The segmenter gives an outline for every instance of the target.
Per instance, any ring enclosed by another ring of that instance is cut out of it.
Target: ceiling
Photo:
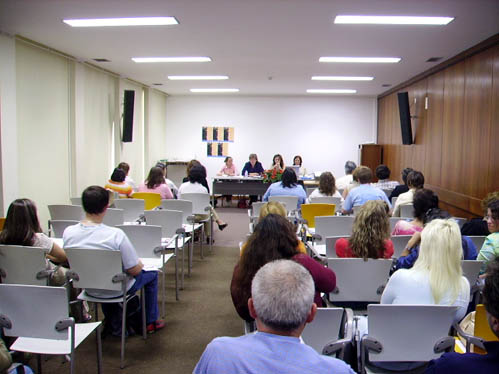
[[[341,88],[356,89],[359,96],[375,96],[387,90],[382,84],[396,85],[438,64],[425,61],[431,57],[449,58],[499,32],[499,0],[493,0],[36,0],[0,0],[0,30],[12,35],[19,35],[147,85],[163,83],[154,87],[171,95],[203,95],[188,92],[190,88],[239,88],[240,92],[232,95],[306,95],[306,89]],[[336,25],[332,22],[337,14],[364,15],[413,15],[452,16],[457,18],[447,26],[420,26]],[[61,22],[66,18],[100,18],[134,16],[175,16],[180,25],[171,26],[72,28]],[[317,62],[320,56],[402,57],[399,64],[330,64]],[[136,64],[130,58],[148,56],[210,56],[212,63]],[[371,82],[325,82],[311,81],[312,75],[375,76]],[[169,81],[166,75],[228,75],[230,80],[209,82]],[[111,62],[97,63],[93,58],[106,58]]]

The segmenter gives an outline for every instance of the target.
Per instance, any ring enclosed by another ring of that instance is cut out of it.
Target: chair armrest
[[[0,276],[1,278],[5,278],[7,275],[6,271],[4,270],[6,269],[0,268]]]
[[[345,308],[346,318],[346,323],[345,321],[346,327],[344,337],[341,339],[332,341],[326,344],[327,345],[323,348],[322,355],[332,355],[339,351],[338,359],[344,360],[345,347],[349,344],[353,344],[353,335],[354,331],[353,324],[353,310],[349,308]]]
[[[190,215],[186,218],[187,220],[190,224],[195,224],[195,217],[194,215]]]
[[[4,314],[0,314],[0,328],[4,328],[11,329],[12,327],[12,323],[10,319],[6,316]]]
[[[367,355],[368,351],[372,351],[378,353],[382,352],[383,347],[379,341],[372,337],[368,335],[364,335],[360,340],[360,360],[361,366],[358,371],[361,373],[365,372],[366,360]]]
[[[455,341],[454,337],[450,336],[446,336],[446,337],[441,338],[435,343],[434,348],[434,353],[441,353],[446,351],[453,350],[454,344],[455,346]]]
[[[52,273],[56,270],[47,269],[43,269],[45,270],[41,270],[36,273],[36,279],[40,280],[46,278],[50,278]]]
[[[485,350],[484,343],[484,339],[473,335],[468,334],[462,330],[462,329],[456,321],[453,325],[453,328],[456,330],[457,334],[464,338],[466,342],[466,351],[467,353],[471,351],[471,344],[478,346],[480,348]]]
[[[65,318],[61,320],[58,321],[55,326],[56,331],[61,332],[59,331],[63,331],[75,325],[75,321],[74,318],[70,317],[69,318]]]
[[[185,229],[181,227],[180,229],[179,227],[176,231],[176,234],[181,236],[185,236]]]
[[[75,271],[71,269],[66,272],[66,278],[68,281],[69,282],[73,280],[78,281],[79,281],[79,276]]]
[[[127,275],[124,273],[120,273],[115,275],[112,277],[112,282],[115,283],[125,282],[127,278]]]

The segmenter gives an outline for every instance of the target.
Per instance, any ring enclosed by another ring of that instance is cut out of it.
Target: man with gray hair
[[[318,354],[315,350],[301,342],[299,338],[306,324],[312,322],[318,308],[313,301],[315,288],[311,275],[302,265],[290,260],[278,260],[265,264],[256,274],[252,282],[252,297],[247,301],[251,316],[256,320],[258,332],[238,337],[223,337],[214,339],[207,347],[194,370],[194,374],[237,373],[251,374],[255,373],[318,374],[324,373],[353,374],[353,370],[344,362],[334,358]]]
[[[347,161],[345,164],[345,175],[336,179],[335,184],[336,188],[342,190],[344,190],[351,182],[352,184],[353,178],[352,174],[357,165],[352,161]]]

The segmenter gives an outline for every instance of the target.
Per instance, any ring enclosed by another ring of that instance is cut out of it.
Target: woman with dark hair
[[[137,191],[137,187],[135,182],[129,175],[130,167],[128,163],[124,162],[120,162],[117,167],[117,168],[122,169],[125,173],[125,180],[124,182],[130,186],[131,186],[134,191]]]
[[[392,216],[395,217],[400,217],[400,206],[404,205],[413,204],[413,199],[414,193],[418,190],[423,188],[425,180],[423,175],[421,172],[413,170],[414,171],[410,172],[407,178],[407,184],[409,188],[408,192],[400,194],[397,199],[394,206]]]
[[[167,178],[167,166],[166,164],[162,162],[158,162],[155,166],[161,168],[166,185],[167,184],[171,191],[175,199],[176,197],[177,199],[178,192],[178,188],[173,181]]]
[[[297,196],[298,198],[297,208],[300,208],[301,204],[306,203],[306,193],[302,186],[298,184],[297,178],[295,173],[293,169],[289,167],[286,167],[282,175],[282,178],[280,182],[276,182],[270,185],[265,194],[262,201],[268,201],[270,196]],[[292,207],[288,207],[288,209],[292,209]]]
[[[247,246],[234,270],[231,285],[231,296],[237,312],[245,321],[252,321],[248,308],[248,300],[251,296],[251,283],[256,272],[267,263],[279,259],[291,259],[303,265],[311,274],[315,284],[316,293],[314,300],[319,307],[323,305],[320,294],[330,292],[335,288],[336,280],[334,272],[316,261],[309,256],[298,251],[299,241],[291,223],[285,218],[275,214],[269,214],[258,223],[248,241]]]
[[[223,176],[221,175],[231,176],[235,176],[237,175],[237,171],[236,167],[233,162],[233,158],[228,156],[224,159],[224,164],[220,171],[216,175]]]
[[[325,197],[329,196],[341,198],[342,203],[344,199],[336,188],[335,183],[335,178],[331,172],[323,172],[319,179],[319,187],[314,190],[309,196],[309,200],[316,197]]]
[[[380,258],[391,258],[394,252],[393,243],[389,240],[390,236],[389,215],[388,217],[389,208],[385,201],[378,200],[371,200],[363,204],[355,217],[351,235],[349,239],[342,238],[338,239],[335,245],[335,250],[338,257],[353,257],[366,259],[371,258],[375,259]]]
[[[409,167],[408,168],[404,168],[401,173],[403,184],[400,184],[394,188],[389,197],[390,202],[391,202],[393,197],[397,197],[401,194],[406,192],[409,191],[409,187],[407,185],[407,177],[409,173],[413,171],[413,169]]]
[[[404,220],[399,220],[396,224],[392,232],[391,236],[404,235],[412,235],[416,232],[421,232],[423,229],[426,213],[432,209],[437,208],[439,203],[438,196],[428,189],[423,188],[415,192],[413,200],[414,214],[414,219],[410,221]]]
[[[492,261],[497,257],[499,257],[499,200],[494,200],[488,204],[486,218],[488,229],[491,234],[486,237],[478,256],[477,259],[478,260],[484,261],[484,265],[482,269],[482,273],[484,271],[488,263]]]
[[[270,169],[272,170],[276,170],[278,172],[283,172],[285,168],[283,159],[281,155],[280,154],[276,154],[275,156],[274,154],[272,165]]]
[[[162,199],[174,199],[172,192],[166,183],[164,177],[163,170],[159,167],[152,167],[147,178],[139,187],[139,192],[148,192],[159,193]]]
[[[133,192],[132,187],[125,182],[126,176],[125,171],[119,168],[115,168],[109,180],[104,187],[105,188],[114,192],[117,192],[120,198],[130,197]]]
[[[307,172],[305,167],[303,167],[303,161],[301,156],[300,155],[296,155],[293,159],[293,166],[299,166],[299,173],[297,173],[301,176],[305,176]]]
[[[206,170],[204,166],[198,161],[194,159],[190,161],[189,162],[186,169],[187,177],[183,178],[182,183],[190,182],[189,181],[189,176],[190,172],[193,167],[201,167],[204,176],[199,183],[206,188],[207,191],[210,192],[209,186],[207,180],[206,181],[207,175]]]

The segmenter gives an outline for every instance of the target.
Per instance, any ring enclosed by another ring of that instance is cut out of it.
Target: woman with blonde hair
[[[463,254],[460,231],[457,223],[452,220],[436,219],[426,225],[421,234],[421,244],[418,258],[412,269],[401,269],[395,272],[390,279],[382,295],[381,304],[429,304],[458,306],[455,316],[455,321],[461,320],[464,316],[468,306],[470,295],[470,286],[468,281],[462,274],[461,261]]]
[[[389,240],[390,232],[389,215],[388,217],[389,207],[385,202],[380,200],[369,200],[360,209],[354,220],[352,234],[348,240],[343,238],[338,239],[335,245],[336,253],[338,257],[357,257],[366,260],[369,258],[377,259],[378,258],[391,258],[394,252],[393,243]]]

